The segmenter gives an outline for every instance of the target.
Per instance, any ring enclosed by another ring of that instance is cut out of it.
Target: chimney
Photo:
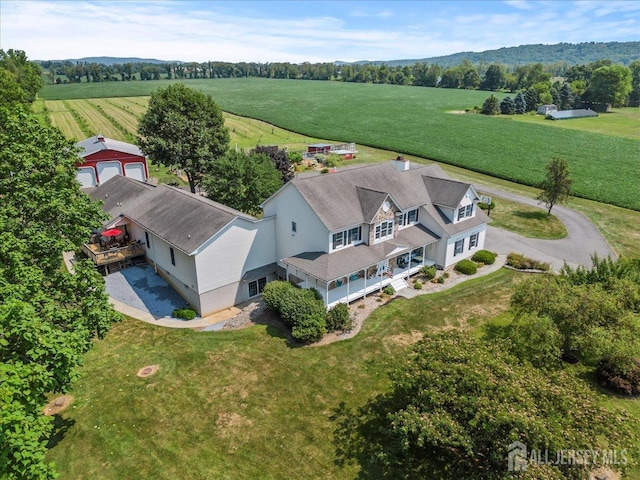
[[[391,162],[393,166],[396,170],[401,172],[409,170],[410,166],[410,161],[405,159],[401,156],[398,156],[395,160],[391,160]]]
[[[105,138],[102,134],[98,134],[97,137],[97,141],[103,143],[105,142]]]

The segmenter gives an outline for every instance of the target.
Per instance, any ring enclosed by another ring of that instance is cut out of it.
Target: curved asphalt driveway
[[[557,240],[551,240],[531,239],[515,233],[494,227],[488,226],[485,248],[500,254],[507,254],[511,252],[521,253],[528,257],[550,263],[554,270],[559,270],[565,262],[574,267],[581,265],[588,267],[592,266],[591,257],[595,252],[600,258],[609,256],[615,260],[617,256],[600,232],[587,217],[576,211],[560,205],[553,206],[552,213],[562,221],[566,228],[568,233],[567,237]],[[478,191],[494,196],[503,198],[536,207],[544,209],[544,205],[538,204],[537,200],[477,184]]]

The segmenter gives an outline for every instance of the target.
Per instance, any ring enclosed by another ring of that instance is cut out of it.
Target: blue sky
[[[545,1],[523,0],[495,1],[211,1],[30,1],[0,0],[0,49],[23,49],[30,59],[43,60],[103,56],[156,58],[165,60],[206,61],[305,62],[416,59],[468,51],[479,51],[526,44],[543,44],[640,40],[640,0],[581,1]]]

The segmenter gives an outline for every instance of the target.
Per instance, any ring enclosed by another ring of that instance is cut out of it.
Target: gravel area
[[[134,266],[111,274],[105,277],[106,290],[109,296],[125,304],[160,318],[171,317],[172,311],[176,308],[183,308],[186,304],[185,300],[161,277],[150,267],[143,268]]]

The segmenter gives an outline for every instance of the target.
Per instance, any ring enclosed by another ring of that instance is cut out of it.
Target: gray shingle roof
[[[102,200],[104,204],[103,208],[110,216],[112,220],[120,216],[124,215],[185,253],[191,254],[199,247],[234,219],[238,217],[253,221],[255,218],[218,203],[183,190],[165,185],[153,186],[123,176],[115,176],[90,192],[91,198]]]
[[[466,183],[455,181],[448,179],[429,176],[424,176],[423,179],[431,200],[433,204],[450,208],[456,208],[464,197],[471,185]]]
[[[400,230],[394,239],[373,245],[360,244],[330,253],[320,252],[307,252],[283,259],[284,263],[300,269],[324,281],[330,281],[379,263],[392,255],[397,255],[408,252],[415,248],[437,241],[439,237],[421,225],[415,225]]]
[[[342,170],[332,174],[295,178],[291,182],[330,231],[335,231],[355,224],[369,222],[364,216],[358,187],[375,191],[389,193],[400,209],[406,210],[429,203],[430,198],[422,178],[424,175],[443,178],[448,178],[437,164],[420,166],[401,172],[397,170],[389,163],[383,163]]]
[[[597,117],[598,113],[590,109],[577,109],[573,110],[566,110],[549,112],[546,118],[554,120],[569,119],[591,117]]]
[[[388,196],[388,193],[382,192],[361,187],[356,187],[361,207],[363,218],[366,223],[371,223],[376,214]]]

